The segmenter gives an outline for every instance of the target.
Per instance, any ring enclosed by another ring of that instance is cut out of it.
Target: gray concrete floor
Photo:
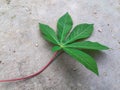
[[[58,18],[65,13],[68,12],[70,13],[73,19],[75,25],[82,23],[94,23],[95,29],[93,34],[90,40],[93,41],[97,41],[110,47],[111,49],[107,51],[99,52],[88,52],[96,59],[99,69],[100,76],[99,77],[95,75],[89,71],[66,54],[61,55],[52,65],[40,75],[34,78],[25,81],[21,81],[12,83],[0,83],[0,90],[120,90],[120,0],[0,0],[0,79],[6,79],[25,76],[33,73],[37,71],[49,61],[53,54],[51,51],[51,45],[45,41],[39,33],[38,23],[40,22],[48,24],[56,30],[56,23]]]

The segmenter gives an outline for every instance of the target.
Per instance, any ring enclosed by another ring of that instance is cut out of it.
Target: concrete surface
[[[120,90],[120,0],[0,0],[0,79],[7,79],[24,76],[28,75],[37,71],[49,61],[53,54],[51,50],[52,45],[51,45],[44,40],[39,33],[38,23],[40,22],[48,24],[56,30],[56,23],[58,18],[65,13],[68,12],[70,13],[73,19],[75,25],[81,23],[95,23],[95,28],[94,32],[90,40],[93,41],[97,41],[110,47],[111,49],[107,51],[99,52],[88,52],[96,59],[99,69],[100,75],[99,77],[95,75],[89,71],[66,54],[61,55],[52,65],[40,75],[34,78],[25,81],[21,81],[12,83],[0,83],[0,90]]]

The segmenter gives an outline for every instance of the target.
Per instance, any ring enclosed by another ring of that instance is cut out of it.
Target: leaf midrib
[[[63,39],[64,30],[66,22],[66,20],[67,14],[65,17],[65,24],[64,22],[62,33],[60,42],[62,43],[62,39],[63,41],[62,37]]]
[[[54,36],[50,33],[51,37],[56,41],[57,44],[58,44],[58,41],[56,36],[55,33],[53,33],[54,34]],[[53,31],[54,32],[54,31]],[[48,33],[49,33],[49,32]]]

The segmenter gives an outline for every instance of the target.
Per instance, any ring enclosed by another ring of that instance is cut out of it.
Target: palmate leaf
[[[86,49],[99,50],[105,50],[110,49],[108,47],[97,42],[85,41],[81,41],[83,42],[76,42],[71,44],[65,45],[65,47],[74,48],[82,49]]]
[[[64,15],[58,20],[57,25],[57,32],[58,38],[61,43],[63,42],[66,36],[69,32],[71,29],[73,24],[71,16],[67,13]]]
[[[72,31],[66,40],[65,44],[73,42],[79,39],[87,38],[90,37],[93,31],[93,24],[80,24],[76,26]]]
[[[58,44],[59,43],[56,35],[53,29],[47,25],[39,23],[39,27],[42,33],[43,33],[43,37],[50,42],[52,42],[54,44]]]
[[[86,23],[77,25],[71,32],[70,34],[70,30],[71,30],[73,24],[71,16],[67,13],[65,14],[61,17],[60,18],[57,23],[57,36],[56,34],[52,28],[51,28],[47,25],[43,24],[39,24],[40,30],[42,33],[44,38],[50,42],[56,45],[54,46],[53,46],[52,50],[53,52],[58,51],[64,51],[78,61],[82,64],[88,69],[95,73],[97,76],[98,74],[98,68],[96,63],[94,59],[90,56],[82,51],[80,51],[80,49],[84,49],[99,50],[105,50],[109,49],[108,47],[101,44],[97,42],[86,41],[78,42],[77,41],[77,40],[84,39],[90,37],[92,33],[94,28],[93,24],[88,24]]]
[[[99,75],[98,70],[98,69],[97,65],[95,61],[92,57],[85,53],[79,50],[75,49],[67,48],[63,48],[65,52],[71,56],[82,64],[88,69],[95,73],[97,75]]]

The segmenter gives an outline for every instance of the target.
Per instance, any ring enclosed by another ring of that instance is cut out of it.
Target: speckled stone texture
[[[52,45],[45,41],[42,37],[39,31],[38,23],[40,22],[45,23],[49,25],[56,30],[56,25],[58,18],[67,12],[71,14],[75,25],[82,23],[94,23],[95,28],[92,37],[88,39],[92,41],[97,41],[101,43],[110,47],[110,50],[100,52],[96,51],[94,52],[88,51],[89,54],[93,56],[96,60],[99,68],[100,75],[98,76],[89,71],[76,61],[66,54],[63,54],[54,62],[41,74],[31,79],[23,81],[7,83],[0,83],[0,90],[120,90],[120,0],[0,0],[0,79],[9,79],[18,77],[22,77],[33,73],[37,71],[45,65],[49,60],[53,54],[51,50]]]

